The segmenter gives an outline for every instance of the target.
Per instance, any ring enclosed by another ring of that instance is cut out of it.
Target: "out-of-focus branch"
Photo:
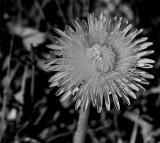
[[[7,106],[8,100],[8,96],[10,96],[9,92],[10,90],[10,68],[11,58],[13,46],[14,36],[14,34],[11,41],[10,51],[9,54],[9,58],[7,68],[7,82],[6,87],[4,87],[3,97],[2,106],[1,115],[0,130],[0,141],[1,143],[5,132],[5,131],[7,124],[6,126],[6,121],[5,121]]]
[[[32,52],[31,53],[32,67],[31,80],[31,101],[33,102],[34,93],[34,89],[35,77],[35,50],[32,44],[31,45]]]
[[[64,14],[62,9],[59,3],[59,0],[55,0],[56,3],[61,14],[62,15],[62,19],[65,24],[67,23],[67,21]]]

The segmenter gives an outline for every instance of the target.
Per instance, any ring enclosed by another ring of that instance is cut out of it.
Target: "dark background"
[[[116,111],[112,103],[109,113],[104,107],[101,114],[98,114],[95,108],[91,108],[86,139],[86,143],[160,143],[160,54],[160,0],[0,0],[0,139],[2,143],[21,143],[25,142],[36,143],[72,143],[73,136],[76,128],[79,112],[74,109],[75,103],[70,99],[61,103],[55,93],[58,88],[49,88],[48,78],[56,73],[47,73],[42,65],[42,61],[55,57],[49,54],[49,49],[45,48],[47,44],[53,43],[52,35],[57,36],[53,29],[56,27],[63,30],[66,24],[71,25],[71,20],[76,18],[85,19],[89,13],[95,13],[96,17],[102,10],[108,17],[121,16],[126,18],[132,23],[135,28],[144,28],[144,32],[137,37],[143,37],[147,36],[154,44],[148,49],[154,49],[155,53],[148,57],[156,61],[153,69],[146,70],[155,76],[154,80],[150,80],[150,85],[145,85],[146,91],[143,93],[137,92],[138,99],[134,100],[130,98],[132,105],[128,106],[120,99],[121,107],[121,111]]]

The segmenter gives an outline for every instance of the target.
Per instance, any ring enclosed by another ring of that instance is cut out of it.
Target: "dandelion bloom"
[[[71,95],[73,95],[76,102],[75,108],[78,109],[80,105],[84,111],[90,102],[97,107],[97,111],[101,112],[104,100],[107,110],[110,110],[110,97],[112,97],[115,106],[118,111],[120,107],[118,96],[124,99],[129,106],[130,102],[128,95],[135,99],[136,99],[135,91],[146,91],[140,84],[146,84],[150,83],[144,78],[148,78],[150,79],[154,78],[152,75],[142,70],[143,69],[152,68],[153,60],[146,58],[141,58],[153,53],[153,50],[145,50],[148,46],[152,45],[152,42],[145,42],[148,38],[144,37],[137,40],[133,39],[144,30],[131,29],[132,25],[127,23],[129,22],[125,19],[116,17],[112,19],[107,17],[102,13],[100,13],[99,17],[95,19],[94,14],[89,14],[88,17],[87,22],[84,20],[80,21],[79,19],[71,20],[76,30],[73,30],[70,26],[66,25],[64,32],[58,29],[54,29],[62,38],[56,38],[56,45],[48,45],[48,47],[54,51],[51,52],[57,56],[57,58],[49,60],[44,63],[47,70],[56,71],[58,72],[50,78],[48,82],[51,82],[50,88],[56,86],[60,87],[56,94],[57,96],[62,95],[60,100],[63,101]]]

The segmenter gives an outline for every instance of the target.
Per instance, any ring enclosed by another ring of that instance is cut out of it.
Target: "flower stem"
[[[85,138],[87,130],[88,119],[89,115],[90,107],[90,103],[85,111],[81,111],[83,110],[81,108],[79,117],[78,126],[74,137],[74,141],[72,142],[77,143],[84,143],[85,142]]]

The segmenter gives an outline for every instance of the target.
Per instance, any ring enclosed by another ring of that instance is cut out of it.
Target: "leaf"
[[[7,117],[7,119],[11,121],[11,120],[15,120],[17,116],[17,109],[16,108],[12,108],[8,114]]]
[[[15,64],[17,65],[14,67],[15,68],[10,71],[10,75],[9,76],[7,75],[3,78],[2,83],[3,87],[5,87],[9,86],[12,81],[13,78],[17,71],[19,67],[19,64]],[[8,57],[7,58],[8,60]],[[6,65],[6,67],[7,67],[7,66]]]
[[[27,51],[31,51],[31,44],[35,47],[36,47],[44,42],[46,39],[47,38],[46,33],[38,31],[37,29],[34,29],[30,27],[25,27],[18,23],[19,24],[9,23],[8,26],[10,30],[11,33],[13,33],[18,36],[22,38],[23,42],[24,45]]]
[[[17,101],[22,104],[24,103],[24,95],[26,83],[26,79],[28,78],[28,68],[29,67],[25,66],[25,69],[23,74],[21,83],[21,87],[20,91],[15,94],[14,96]]]
[[[25,31],[29,31],[27,33],[29,34],[27,35],[23,38],[23,43],[27,50],[30,51],[31,51],[31,44],[35,47],[36,47],[41,44],[46,40],[46,34],[35,30],[30,28],[26,28]],[[31,33],[29,33],[30,30]],[[32,30],[34,31],[31,31]]]

